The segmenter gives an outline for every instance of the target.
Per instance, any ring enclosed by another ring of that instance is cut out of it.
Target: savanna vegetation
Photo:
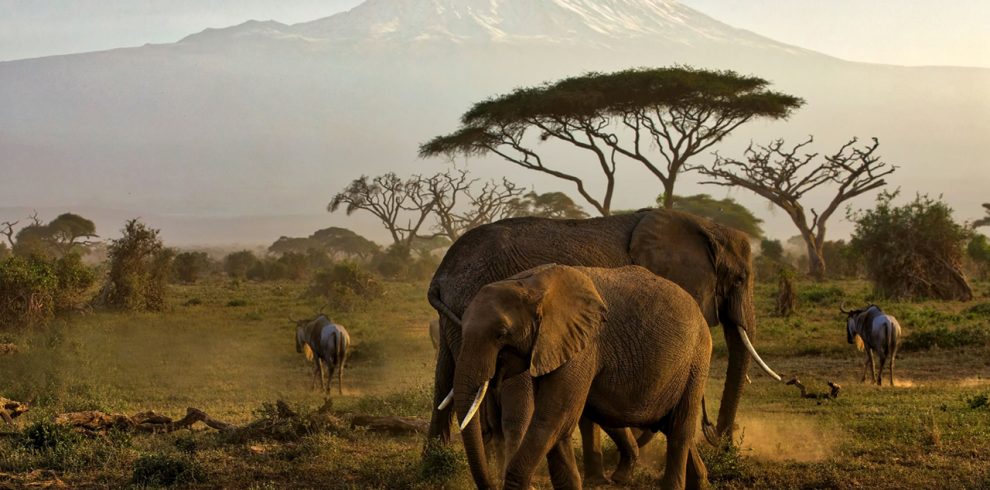
[[[432,409],[435,354],[427,330],[437,313],[425,300],[429,279],[451,243],[478,226],[509,217],[588,218],[588,213],[565,193],[528,190],[506,179],[486,182],[453,168],[430,176],[389,174],[357,177],[328,199],[327,211],[372,214],[391,240],[384,247],[346,228],[328,227],[300,237],[281,236],[265,247],[214,252],[172,249],[153,228],[133,219],[101,243],[91,220],[68,212],[46,223],[36,216],[0,225],[0,379],[0,487],[143,488],[472,488],[461,446],[424,445],[423,429]],[[990,219],[960,224],[941,198],[899,199],[897,192],[881,192],[872,208],[845,211],[856,227],[850,240],[826,240],[825,222],[852,198],[882,188],[892,169],[875,154],[878,142],[858,147],[853,140],[829,156],[797,155],[810,141],[788,149],[781,141],[748,149],[740,159],[719,156],[707,167],[699,156],[740,125],[757,118],[782,119],[804,104],[800,98],[771,91],[764,79],[683,67],[584,75],[517,91],[478,103],[465,114],[460,130],[422,145],[422,156],[494,154],[511,164],[569,181],[597,214],[610,215],[617,158],[635,160],[655,174],[663,191],[655,204],[702,216],[741,230],[753,239],[759,353],[785,378],[799,377],[809,391],[837,390],[838,396],[805,398],[793,387],[751,370],[731,444],[701,449],[713,488],[988,488],[990,481],[990,244],[979,231]],[[876,303],[899,320],[904,329],[894,387],[860,384],[864,355],[846,342],[845,317],[838,308]],[[340,396],[311,389],[312,364],[294,349],[297,319],[324,313],[349,330],[353,344]],[[786,211],[799,235],[786,241],[765,236],[758,216],[730,198],[674,195],[676,178],[694,170],[721,184],[746,188]],[[126,422],[106,431],[67,425],[64,415],[85,412],[179,418],[191,407],[239,431],[194,426],[158,433],[141,432]],[[588,151],[607,178],[598,195],[572,175],[541,160],[532,142],[566,143]],[[728,352],[719,329],[713,329],[713,364],[706,394],[710,416],[719,406]],[[645,449],[630,488],[654,488],[662,468],[663,443],[657,440]],[[407,430],[390,433],[357,421],[364,416],[402,417]],[[805,191],[833,190],[834,199],[821,211],[802,206]],[[615,466],[617,451],[606,443],[606,465]],[[544,467],[536,486],[551,488]]]

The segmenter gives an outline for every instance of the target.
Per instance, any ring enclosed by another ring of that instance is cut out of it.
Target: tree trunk
[[[673,176],[668,180],[663,182],[664,188],[664,193],[663,208],[668,209],[673,209],[674,190],[674,186],[675,182]]]
[[[826,266],[823,254],[821,248],[817,246],[816,238],[809,234],[801,234],[806,243],[807,247],[809,274],[815,281],[823,281],[825,278]]]

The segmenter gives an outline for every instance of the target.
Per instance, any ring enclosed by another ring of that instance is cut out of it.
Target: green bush
[[[973,316],[990,317],[990,302],[983,302],[972,306],[965,310],[965,313],[969,314]]]
[[[210,269],[211,263],[209,256],[204,252],[183,252],[175,256],[172,266],[172,275],[178,281],[185,283],[194,283],[206,275]]]
[[[420,479],[433,484],[441,486],[458,475],[466,466],[463,458],[452,446],[443,444],[432,438],[427,444],[420,462]]]
[[[960,300],[972,299],[972,291],[962,271],[963,246],[971,236],[971,231],[954,221],[951,208],[941,200],[919,195],[912,201],[902,206],[894,206],[892,202],[898,193],[880,193],[875,208],[859,213],[851,213],[849,217],[856,225],[851,242],[855,254],[862,258],[866,274],[871,281],[878,296],[886,298],[905,298],[909,299],[930,298]]]
[[[28,325],[42,323],[50,319],[56,312],[76,309],[84,300],[84,294],[95,280],[95,273],[81,262],[81,258],[74,253],[57,259],[51,259],[38,256],[25,257],[11,256],[0,262],[0,324],[15,325]]]
[[[73,448],[80,440],[80,436],[70,428],[48,421],[42,421],[36,422],[25,428],[22,434],[24,446],[29,449],[35,451],[64,451]]]
[[[844,295],[844,291],[840,287],[832,285],[811,284],[800,289],[798,295],[802,303],[810,303],[820,305],[830,305],[840,302]]]
[[[165,247],[159,237],[159,230],[148,227],[135,219],[131,219],[125,224],[122,237],[112,241],[108,248],[109,264],[109,272],[97,302],[111,308],[125,310],[139,310],[162,311],[166,305],[167,281],[171,273],[174,251]]]
[[[188,457],[165,454],[151,454],[141,456],[135,461],[132,476],[132,483],[139,485],[160,486],[170,486],[178,484],[190,484],[204,481],[203,472],[197,463]]]
[[[352,262],[342,262],[327,270],[321,271],[316,274],[310,284],[308,296],[322,298],[328,302],[331,307],[338,310],[348,311],[382,295],[382,288],[372,275],[367,272],[357,264]]]
[[[249,271],[256,267],[259,261],[255,255],[251,252],[246,250],[242,250],[228,255],[224,258],[224,270],[229,277],[235,279],[242,279],[247,277]]]
[[[981,346],[990,344],[990,331],[977,325],[965,325],[953,330],[944,325],[917,328],[903,340],[902,348],[908,351],[916,351],[935,347],[944,348],[955,348],[969,346]]]

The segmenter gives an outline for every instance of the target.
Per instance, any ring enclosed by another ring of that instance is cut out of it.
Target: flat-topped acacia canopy
[[[674,180],[688,158],[708,148],[744,122],[756,117],[785,118],[804,103],[801,98],[767,89],[769,82],[756,76],[744,76],[731,71],[715,71],[681,67],[638,68],[609,73],[594,72],[532,87],[526,87],[476,103],[461,117],[461,127],[451,134],[435,137],[420,147],[420,156],[496,154],[518,165],[574,182],[582,196],[604,215],[608,215],[614,182],[615,158],[621,156],[640,162],[663,183],[665,194],[672,196]],[[546,166],[533,147],[522,140],[530,127],[539,130],[541,142],[553,138],[593,152],[606,176],[607,186],[604,198],[599,200],[590,195],[579,178]],[[655,151],[666,162],[665,168],[657,166]]]

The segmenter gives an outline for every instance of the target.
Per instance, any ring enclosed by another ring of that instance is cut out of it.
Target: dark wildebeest
[[[314,374],[313,385],[315,389],[318,380],[322,388],[329,392],[331,387],[334,371],[337,370],[338,378],[338,392],[342,395],[342,374],[350,346],[350,336],[343,326],[334,323],[324,315],[320,313],[315,319],[296,321],[296,350],[299,354],[305,351],[307,359],[314,361]],[[324,363],[327,367],[327,380],[324,382],[323,369]]]
[[[867,370],[871,371],[871,382],[875,381],[878,385],[882,385],[882,378],[884,366],[889,357],[890,363],[890,385],[894,386],[894,362],[898,348],[901,334],[901,328],[896,318],[883,312],[878,306],[872,304],[863,309],[847,311],[840,306],[840,311],[847,315],[847,341],[851,344],[855,342],[861,351],[865,350],[867,356],[861,381],[865,381]],[[874,351],[879,359],[879,373],[875,368],[873,356]]]

